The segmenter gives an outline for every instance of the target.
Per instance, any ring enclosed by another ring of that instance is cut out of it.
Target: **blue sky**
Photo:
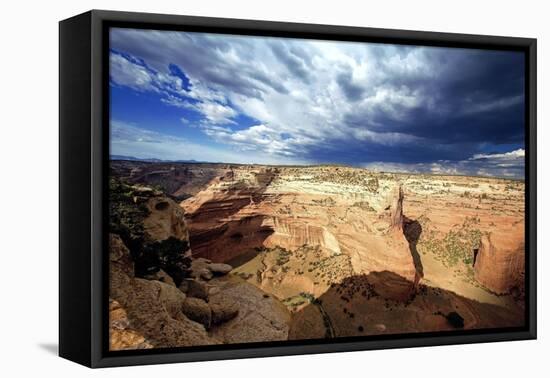
[[[427,172],[523,178],[524,174],[524,62],[522,53],[510,52],[257,37],[114,28],[110,34],[111,154],[148,158],[239,163],[280,164],[313,164],[336,163],[387,171]]]

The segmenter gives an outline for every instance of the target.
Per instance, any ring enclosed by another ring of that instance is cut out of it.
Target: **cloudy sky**
[[[463,49],[289,39],[116,28],[110,34],[111,154],[147,158],[243,163],[286,164],[313,164],[336,163],[387,171],[429,172],[524,178],[524,61],[522,53]]]

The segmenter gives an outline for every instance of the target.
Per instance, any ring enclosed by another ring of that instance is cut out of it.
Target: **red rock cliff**
[[[476,280],[490,290],[496,293],[501,294],[509,292],[515,288],[523,291],[525,268],[525,254],[524,235],[523,228],[520,230],[510,230],[506,232],[493,233],[482,238],[481,244],[474,267]]]

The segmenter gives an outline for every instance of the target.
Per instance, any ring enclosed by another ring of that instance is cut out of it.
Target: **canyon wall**
[[[494,232],[482,238],[479,250],[474,267],[476,280],[490,290],[498,294],[508,293],[512,290],[516,290],[521,294],[524,290],[525,268],[525,249],[524,234],[515,230],[512,231]],[[515,227],[522,227],[522,224]]]
[[[255,250],[281,248],[293,252],[305,246],[321,248],[325,256],[347,255],[352,267],[357,274],[388,270],[395,272],[411,282],[415,282],[416,270],[409,245],[403,233],[403,208],[404,194],[400,185],[394,185],[382,193],[372,192],[369,197],[356,194],[362,190],[339,181],[338,177],[327,176],[328,183],[308,187],[310,180],[305,178],[303,187],[296,187],[295,170],[283,168],[267,172],[259,167],[233,171],[232,175],[212,185],[181,203],[189,223],[190,239],[194,255],[222,262],[231,260]],[[340,173],[348,180],[347,170]]]

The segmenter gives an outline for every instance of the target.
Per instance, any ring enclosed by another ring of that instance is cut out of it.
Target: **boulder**
[[[210,303],[210,307],[212,312],[212,325],[218,325],[234,318],[239,314],[239,308],[237,304],[228,300],[218,300]]]
[[[224,280],[220,284],[220,292],[210,298],[213,321],[220,322],[210,330],[210,334],[217,339],[225,343],[266,342],[281,340],[287,340],[291,315],[287,308],[275,298],[270,297],[266,299],[263,291],[251,284],[239,279],[230,281]],[[215,278],[213,283],[218,284],[219,278]],[[230,307],[230,303],[235,304],[234,308]],[[232,320],[228,318],[236,314]]]
[[[126,330],[142,336],[146,342],[156,348],[163,347],[176,347],[196,345],[207,345],[219,343],[208,335],[203,325],[189,319],[182,311],[183,304],[186,300],[185,296],[173,286],[156,281],[152,281],[136,278],[131,278],[121,286],[110,292],[113,297],[125,311],[131,328]],[[115,350],[121,345],[111,343],[111,349]],[[127,349],[137,349],[141,344],[131,345]],[[111,326],[111,331],[116,331],[116,327]],[[122,280],[115,280],[116,283]]]
[[[187,298],[185,294],[173,286],[159,281],[153,281],[134,277],[131,267],[131,259],[127,249],[117,236],[110,236],[110,328],[110,350],[179,347],[184,346],[216,344],[220,342],[210,337],[206,331],[203,325],[191,320],[183,313],[182,308]]]
[[[210,280],[213,275],[208,267],[211,262],[210,260],[202,258],[196,258],[192,260],[191,265],[189,269],[189,276],[193,278],[198,279]]]
[[[206,269],[202,269],[199,273],[199,277],[205,280],[209,280],[213,278],[213,274],[211,270],[204,268]]]
[[[201,299],[192,297],[188,297],[183,303],[181,308],[184,314],[190,319],[201,324],[206,328],[210,328],[212,321],[212,312],[210,307],[208,303]]]
[[[144,276],[143,278],[150,280],[154,280],[162,282],[175,287],[176,286],[173,279],[165,272],[161,269],[160,270],[154,273]]]
[[[186,295],[173,285],[168,284],[158,281],[151,282],[158,287],[159,291],[159,299],[161,303],[171,317],[176,318],[178,317],[181,310],[181,306],[186,300]]]
[[[213,273],[216,275],[224,275],[230,273],[233,268],[231,265],[222,263],[212,263],[208,265],[208,269]]]
[[[193,279],[187,279],[182,282],[179,288],[182,292],[187,293],[187,296],[207,300],[209,291],[208,285],[203,282]]]

